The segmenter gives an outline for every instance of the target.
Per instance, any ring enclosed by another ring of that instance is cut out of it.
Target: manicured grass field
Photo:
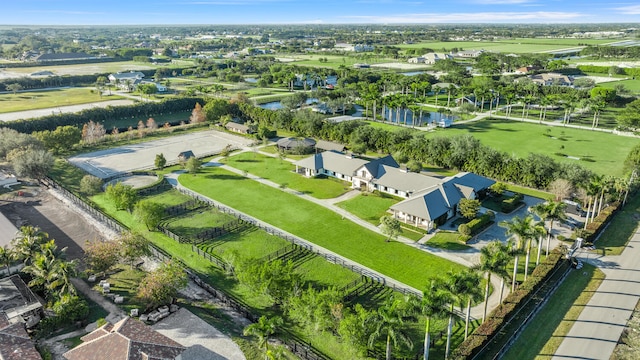
[[[388,62],[394,60],[390,58],[378,57],[368,57],[365,59],[360,57],[354,56],[324,55],[325,54],[316,55],[284,54],[278,57],[293,59],[296,61],[292,64],[299,65],[317,67],[327,67],[336,69],[343,65],[350,67],[357,63],[366,63],[371,64]],[[327,62],[321,62],[319,58],[326,58]]]
[[[618,176],[622,175],[622,165],[631,148],[640,142],[640,139],[593,131],[561,127],[551,127],[543,125],[496,119],[491,120],[486,119],[479,121],[458,125],[451,128],[426,134],[426,136],[453,136],[463,134],[471,134],[484,144],[496,149],[521,157],[525,157],[530,153],[541,153],[549,156],[560,162],[576,162],[585,168],[597,173]],[[567,155],[590,159],[592,161],[582,161],[556,156],[555,152],[561,152]]]
[[[338,206],[363,219],[376,226],[380,224],[380,218],[383,216],[388,214],[387,211],[389,207],[399,202],[400,200],[391,196],[384,196],[376,194],[361,194],[353,198],[336,204]]]
[[[601,271],[587,263],[582,269],[572,271],[541,310],[532,320],[529,325],[512,345],[508,352],[502,358],[508,360],[531,359],[551,359],[565,336],[573,325],[578,325],[576,321],[597,288],[605,277]]]
[[[258,176],[284,186],[310,195],[320,199],[334,198],[341,195],[349,190],[349,185],[345,182],[332,178],[307,178],[300,174],[294,172],[295,166],[289,161],[252,152],[246,152],[229,157],[225,162],[230,166]]]
[[[601,235],[595,243],[596,248],[595,252],[605,255],[620,255],[623,251],[631,238],[635,233],[638,226],[638,214],[640,211],[640,194],[636,194],[636,196],[629,198],[627,203],[624,208],[613,217],[606,229]]]
[[[146,70],[160,68],[169,68],[182,67],[193,63],[189,61],[180,60],[176,60],[171,63],[161,63],[157,65],[151,64],[153,63],[128,61],[79,64],[63,65],[23,67],[24,68],[10,68],[9,71],[24,74],[28,74],[39,71],[46,70],[50,71],[59,76],[66,75],[86,75],[108,73],[129,71],[130,70]]]
[[[597,85],[603,87],[608,88],[614,88],[618,85],[622,85],[633,93],[636,94],[640,93],[640,79],[632,79],[628,80],[616,81],[611,82],[603,83]]]
[[[427,241],[426,245],[432,247],[445,250],[454,251],[463,251],[472,248],[459,240],[460,234],[456,232],[444,231],[438,231],[434,236]]]
[[[184,203],[188,201],[192,200],[192,198],[173,189],[154,195],[148,196],[144,199],[164,206],[173,206]]]
[[[100,97],[94,88],[67,88],[44,91],[35,91],[0,94],[0,113],[4,113],[36,109],[55,108],[61,106],[74,105],[111,100],[122,99],[122,97],[116,95]]]
[[[480,50],[495,51],[509,53],[532,53],[578,47],[578,44],[598,44],[610,42],[612,40],[590,39],[530,39],[518,38],[514,39],[497,41],[461,41],[439,42],[428,42],[409,44],[399,44],[398,47],[406,49],[413,48],[428,48],[438,52],[446,51],[447,52],[454,48],[469,50]]]
[[[356,224],[342,218],[336,213],[293,195],[248,179],[219,168],[206,168],[196,176],[184,174],[179,177],[181,183],[191,189],[283,229],[316,244],[418,289],[423,288],[429,279],[434,275],[450,269],[459,270],[462,266],[396,242],[385,242],[384,236],[365,229]]]

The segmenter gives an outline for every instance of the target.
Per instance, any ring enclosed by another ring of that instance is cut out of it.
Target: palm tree
[[[375,328],[369,338],[369,346],[372,347],[376,340],[383,336],[386,336],[386,360],[391,360],[392,342],[394,346],[398,346],[398,341],[401,341],[411,348],[412,346],[411,339],[403,331],[405,310],[403,308],[403,300],[391,297],[374,312],[369,320]]]
[[[505,245],[501,242],[496,240],[491,242],[481,249],[480,254],[480,263],[477,267],[480,271],[484,271],[487,275],[487,279],[484,296],[484,302],[483,323],[486,318],[488,305],[488,299],[492,273],[494,273],[501,277],[503,284],[505,278],[508,276],[505,268],[510,259],[508,246]],[[502,289],[505,286],[501,286]]]
[[[49,285],[48,289],[52,292],[56,293],[59,296],[66,294],[76,295],[76,290],[71,282],[71,278],[76,276],[77,274],[76,270],[77,266],[76,260],[68,261],[62,261],[58,259],[58,260],[54,262],[48,277]]]
[[[11,271],[10,267],[11,265],[15,259],[15,254],[12,250],[12,249],[7,246],[2,246],[4,247],[0,247],[0,265],[4,266],[6,268],[8,276],[9,275],[11,275]]]
[[[22,226],[16,237],[13,241],[13,246],[15,253],[17,259],[23,260],[24,264],[27,265],[31,262],[34,256],[40,249],[40,245],[46,242],[48,238],[48,234],[41,231],[38,227],[28,226]]]
[[[447,312],[445,306],[448,302],[450,302],[448,293],[442,291],[439,281],[434,279],[430,281],[427,289],[423,292],[423,296],[421,302],[421,313],[426,316],[425,336],[424,345],[424,360],[428,360],[431,339],[430,338],[430,321],[432,317],[443,317]]]
[[[530,238],[534,236],[533,227],[533,217],[529,215],[524,218],[515,217],[510,221],[502,221],[499,225],[506,228],[506,233],[513,241],[513,245],[514,265],[511,291],[515,290],[516,279],[519,263],[519,256],[522,250],[523,246],[527,245]],[[529,246],[527,246],[527,257],[529,254]]]
[[[274,334],[277,330],[283,323],[282,318],[277,316],[270,318],[265,317],[267,316],[261,316],[257,323],[253,323],[245,327],[243,333],[245,336],[249,335],[258,337],[258,347],[265,351],[265,359],[270,359],[267,355],[269,350],[268,343],[269,337]]]
[[[547,233],[546,252],[546,256],[550,255],[549,254],[550,248],[550,239],[551,239],[554,221],[563,221],[567,218],[565,210],[567,205],[561,201],[548,201],[550,202],[538,203],[532,207],[532,211],[537,215],[544,221],[550,221],[549,229]]]
[[[594,175],[586,185],[585,189],[588,200],[587,212],[585,222],[584,228],[585,230],[589,222],[590,217],[593,218],[593,212],[591,206],[593,201],[594,209],[595,211],[595,206],[597,201],[596,197],[600,190],[599,180],[600,176]]]
[[[482,300],[483,292],[480,286],[482,279],[480,274],[472,269],[468,269],[458,274],[458,279],[460,283],[459,289],[461,300],[466,300],[465,323],[465,339],[468,337],[470,318],[471,303]]]

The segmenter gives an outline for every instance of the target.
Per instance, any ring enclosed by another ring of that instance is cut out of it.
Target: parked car
[[[576,202],[569,200],[566,199],[562,201],[566,204],[566,209],[565,211],[570,214],[578,215],[578,216],[582,217],[586,216],[586,211],[582,209],[580,205]]]

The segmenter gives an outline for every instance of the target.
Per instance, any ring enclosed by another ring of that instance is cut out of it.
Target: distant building
[[[110,83],[115,85],[122,90],[130,91],[134,90],[136,86],[140,83],[145,76],[142,72],[136,71],[129,71],[131,72],[117,73],[109,74],[108,79]]]
[[[515,70],[514,73],[517,74],[526,74],[532,71],[538,70],[541,68],[537,66],[524,66],[526,67],[521,67]]]
[[[189,150],[181,152],[178,156],[178,161],[183,162],[184,162],[193,157],[195,157],[194,153],[190,150]]]
[[[439,53],[428,53],[418,57],[416,57],[408,59],[409,64],[410,63],[419,64],[430,64],[430,65],[434,64],[439,61],[449,59],[453,59],[453,56],[449,54]]]
[[[528,78],[533,82],[539,85],[548,86],[552,85],[565,86],[569,86],[573,85],[573,79],[567,75],[556,73],[545,73],[541,74],[530,75]]]
[[[357,63],[353,65],[353,68],[357,69],[361,69],[370,68],[370,66],[369,64],[361,63]]]
[[[243,124],[233,122],[229,122],[224,126],[227,130],[243,134],[250,134],[255,132],[250,126]]]
[[[30,74],[31,77],[45,77],[52,76],[56,75],[52,72],[50,71],[39,71]]]
[[[475,58],[482,54],[485,51],[483,50],[463,50],[465,51],[461,51],[456,54],[456,57],[465,58]]]

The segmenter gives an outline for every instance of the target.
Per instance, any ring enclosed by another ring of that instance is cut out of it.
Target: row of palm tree
[[[76,276],[76,261],[65,261],[65,254],[66,248],[59,249],[53,239],[49,239],[49,235],[36,227],[23,225],[12,243],[12,248],[6,247],[0,247],[0,262],[6,269],[9,274],[11,273],[11,264],[17,261],[22,261],[24,265],[22,271],[31,277],[28,285],[44,291],[49,299],[56,299],[66,295],[75,295],[76,291],[71,282],[71,278]]]

